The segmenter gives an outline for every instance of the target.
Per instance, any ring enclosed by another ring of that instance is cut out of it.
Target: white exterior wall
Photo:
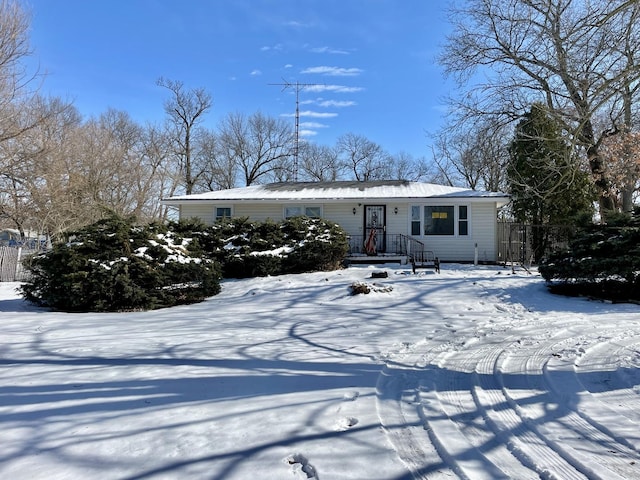
[[[283,219],[283,206],[280,204],[256,203],[242,203],[233,205],[232,210],[232,217],[248,217],[252,220],[257,221],[265,221],[268,219],[275,221],[279,221]]]
[[[420,236],[416,237],[424,243],[426,250],[431,250],[442,261],[456,261],[469,262],[474,261],[476,243],[478,248],[478,262],[496,262],[496,235],[497,221],[496,204],[489,202],[467,204],[469,208],[469,228],[468,235],[448,235]],[[436,205],[452,205],[452,203],[441,202]],[[457,207],[463,203],[453,205]]]
[[[363,225],[363,207],[358,205],[358,203],[332,203],[323,205],[323,218],[327,219],[339,224],[349,235],[362,235]],[[356,208],[356,215],[353,214],[353,208]]]
[[[209,225],[214,222],[214,209],[213,205],[209,204],[197,204],[183,203],[180,207],[179,219],[192,218],[198,218],[202,220],[205,224]]]
[[[497,261],[497,212],[496,205],[492,203],[472,204],[471,214],[473,219],[477,219],[474,223],[474,229],[473,236],[474,240],[478,245],[478,260],[481,262],[493,262]]]
[[[419,202],[391,202],[375,201],[358,203],[354,202],[305,203],[288,202],[287,205],[321,206],[323,218],[336,222],[350,235],[364,235],[364,205],[386,205],[386,233],[411,235],[410,205],[452,205],[456,207],[457,216],[457,205],[467,205],[469,216],[469,234],[465,236],[456,235],[430,236],[412,236],[424,243],[425,249],[430,250],[443,261],[461,261],[470,262],[474,260],[476,243],[478,247],[478,261],[483,262],[495,262],[497,258],[496,234],[497,228],[496,206],[494,202],[462,202],[458,199],[451,201],[442,198]],[[180,208],[180,218],[198,217],[208,224],[213,223],[216,206],[232,206],[232,216],[237,217],[247,217],[256,221],[264,221],[268,219],[278,221],[284,219],[284,204],[259,202],[251,203],[190,204],[186,201]],[[356,215],[352,214],[355,207]]]

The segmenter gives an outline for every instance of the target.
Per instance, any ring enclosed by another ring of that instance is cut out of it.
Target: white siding
[[[478,260],[481,262],[495,262],[497,259],[497,216],[496,205],[492,203],[480,203],[478,204],[473,204],[471,210],[471,215],[473,219],[473,234],[474,240],[478,245]]]
[[[409,209],[408,204],[388,203],[387,206],[387,233],[392,234],[400,234],[409,235],[410,233],[409,218]],[[398,214],[395,213],[395,208],[398,208]]]
[[[180,219],[189,218],[197,218],[201,219],[204,223],[208,225],[213,223],[214,219],[214,206],[210,204],[197,204],[183,203],[180,208]]]
[[[356,203],[334,203],[332,204],[325,204],[323,207],[323,218],[327,219],[339,224],[349,235],[363,235],[363,215],[364,209]],[[353,214],[354,207],[356,210],[356,215]]]
[[[484,203],[471,204],[469,211],[469,236],[423,236],[418,238],[425,243],[425,248],[432,251],[443,261],[454,261],[469,262],[474,261],[476,243],[478,250],[478,261],[483,262],[496,262],[496,205],[490,202]]]
[[[470,262],[474,260],[476,243],[478,248],[478,261],[483,262],[495,262],[497,258],[496,233],[497,223],[495,202],[448,202],[438,199],[437,201],[400,203],[396,202],[358,202],[299,203],[303,206],[321,205],[323,218],[336,222],[350,235],[364,235],[364,204],[386,205],[386,234],[401,234],[410,235],[410,205],[469,205],[469,234],[465,236],[419,236],[413,237],[425,243],[425,249],[430,250],[443,261],[459,261]],[[248,217],[252,220],[259,221],[270,219],[276,221],[283,220],[284,203],[243,202],[232,205],[232,216],[237,217]],[[209,204],[190,204],[186,202],[181,205],[180,218],[198,217],[208,224],[213,223],[215,206],[229,206],[231,203]],[[394,213],[397,207],[398,213]]]
[[[268,219],[275,221],[279,221],[283,219],[283,208],[282,204],[271,204],[262,202],[260,203],[245,203],[235,204],[233,208],[232,215],[235,217],[248,217],[252,220],[257,221],[265,221]]]

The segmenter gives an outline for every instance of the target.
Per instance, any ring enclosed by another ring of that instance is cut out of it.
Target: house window
[[[231,207],[216,207],[215,212],[215,221],[219,221],[226,218],[230,218],[231,216]]]
[[[454,235],[454,206],[424,206],[424,231],[425,235]]]
[[[322,213],[321,206],[306,206],[293,205],[289,206],[286,206],[284,210],[284,219],[288,218],[304,215],[308,217],[316,218],[320,218]]]
[[[305,214],[307,217],[316,218],[320,218],[321,216],[321,207],[319,206],[307,206],[309,207],[305,207]]]
[[[468,207],[462,205],[458,207],[458,235],[464,236],[468,236]]]
[[[286,206],[284,210],[284,215],[285,219],[302,215],[302,207],[300,206]]]
[[[421,207],[417,205],[413,205],[415,206],[411,206],[411,235],[417,236],[421,234]]]

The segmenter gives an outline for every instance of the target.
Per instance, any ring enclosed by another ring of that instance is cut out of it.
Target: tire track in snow
[[[594,427],[617,442],[636,453],[640,452],[640,399],[635,382],[640,382],[636,365],[640,340],[638,331],[626,332],[611,338],[601,336],[588,339],[581,339],[581,343],[576,343],[571,351],[571,343],[563,350],[564,355],[555,356],[549,360],[545,373],[546,378],[556,395],[560,396],[567,390],[575,393],[567,401],[572,409]],[[622,366],[620,359],[633,359],[632,368]]]
[[[496,362],[504,353],[503,345],[517,342],[516,338],[510,336],[493,343],[484,338],[483,342],[447,356],[439,364],[441,374],[448,377],[448,382],[439,382],[440,390],[436,393],[449,420],[457,425],[457,430],[463,432],[467,447],[467,453],[457,451],[453,458],[459,458],[458,462],[468,478],[478,478],[478,470],[488,470],[488,478],[583,478],[540,438],[536,432],[530,429],[510,406],[496,377]],[[464,467],[465,458],[472,451],[477,452],[476,464],[481,458],[485,463],[479,468],[472,464]],[[443,430],[442,441],[445,447],[458,446],[462,439],[452,442],[451,433]]]
[[[418,386],[419,376],[429,364],[435,352],[450,348],[449,334],[444,332],[441,336],[435,335],[413,347],[417,352],[408,351],[403,353],[398,360],[386,364],[379,377],[376,387],[377,392],[376,403],[379,418],[390,442],[403,462],[416,480],[449,479],[455,476],[448,463],[442,459],[431,439],[419,412],[420,399]],[[425,348],[427,344],[432,348]],[[430,350],[429,354],[424,352]]]
[[[579,403],[579,409],[584,415],[604,428],[614,429],[611,434],[619,437],[621,442],[627,442],[628,447],[640,452],[640,331],[636,329],[611,338],[599,338],[598,342],[588,347],[583,355],[578,358],[574,365],[574,378],[585,392]]]
[[[574,343],[580,329],[566,329],[556,333],[550,338],[540,343],[536,348],[507,356],[498,366],[506,395],[513,404],[514,408],[527,424],[555,451],[565,459],[567,463],[590,479],[602,479],[629,478],[629,465],[637,460],[636,453],[622,445],[579,415],[572,407],[574,400],[565,393],[557,394],[549,382],[551,374],[549,367],[561,354],[569,344]],[[531,395],[536,395],[536,402],[531,401]],[[570,392],[565,385],[562,392]]]
[[[457,323],[458,330],[428,337],[403,354],[390,355],[398,364],[389,363],[378,383],[378,413],[383,425],[407,425],[405,429],[387,430],[388,438],[415,478],[448,478],[452,475],[472,479],[516,478],[571,479],[621,479],[640,478],[640,394],[640,326],[632,322],[633,332],[628,330],[614,338],[606,338],[606,323],[601,331],[594,331],[593,320],[578,315],[553,318],[553,312],[533,316],[517,303],[496,305],[500,321],[489,320],[464,329],[464,320]],[[621,357],[631,365],[621,369]],[[454,325],[446,322],[445,327],[453,329]]]
[[[502,336],[477,339],[439,346],[427,354],[419,351],[407,354],[402,358],[403,366],[386,369],[378,384],[379,398],[397,392],[393,402],[379,400],[379,414],[384,425],[423,425],[423,429],[407,428],[390,433],[390,440],[416,478],[439,478],[432,475],[422,476],[425,466],[446,465],[461,478],[532,478],[567,479],[601,478],[606,479],[631,478],[638,472],[628,467],[636,461],[637,454],[628,447],[621,435],[614,437],[596,427],[575,410],[570,398],[557,393],[552,384],[561,378],[549,373],[549,366],[558,361],[558,351],[567,351],[567,346],[576,339],[575,331],[562,329],[553,333],[548,329],[538,341],[523,340],[517,335]],[[588,452],[582,453],[585,443],[590,445]]]

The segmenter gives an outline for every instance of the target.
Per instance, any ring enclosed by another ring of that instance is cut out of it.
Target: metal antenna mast
[[[273,85],[282,86],[282,92],[290,88],[294,88],[296,97],[295,122],[294,156],[294,181],[298,181],[298,165],[299,143],[299,94],[301,90],[307,87],[318,86],[322,84],[302,83],[297,82],[293,83],[289,82],[283,79],[283,83],[272,83],[268,85]]]

